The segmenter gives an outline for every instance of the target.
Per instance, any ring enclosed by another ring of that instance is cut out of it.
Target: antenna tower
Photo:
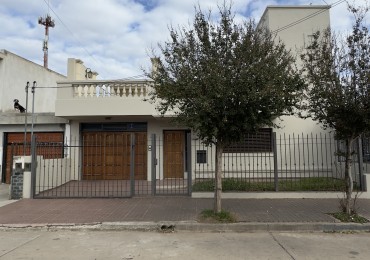
[[[45,38],[43,43],[44,61],[44,67],[47,68],[48,68],[48,47],[49,31],[49,27],[53,28],[55,25],[54,20],[52,20],[51,16],[48,14],[45,18],[41,17],[39,17],[38,22],[40,24],[44,26],[45,26]]]

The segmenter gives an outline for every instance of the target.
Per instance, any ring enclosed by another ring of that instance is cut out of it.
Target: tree
[[[319,122],[326,128],[334,129],[337,139],[344,140],[346,145],[346,150],[340,153],[345,156],[345,198],[342,204],[345,212],[350,215],[354,212],[354,206],[352,202],[353,181],[351,171],[352,156],[354,152],[352,150],[353,144],[357,138],[370,130],[370,36],[368,30],[363,23],[365,15],[368,9],[364,7],[356,7],[348,5],[349,10],[354,14],[355,20],[351,34],[344,39],[341,39],[329,30],[322,32],[318,32],[313,35],[312,41],[301,56],[303,62],[304,74],[309,86],[306,92],[306,101],[303,106],[307,111],[306,117],[310,117]]]
[[[214,209],[215,213],[221,212],[222,171],[222,159],[223,149],[232,143],[240,141],[245,134],[254,132],[264,126],[274,126],[274,119],[286,113],[290,114],[295,106],[299,101],[299,94],[304,84],[294,66],[294,59],[281,42],[276,42],[266,29],[256,27],[252,20],[241,24],[236,24],[230,7],[224,6],[219,8],[219,20],[215,24],[211,19],[211,11],[205,15],[199,8],[195,8],[195,16],[192,29],[183,27],[178,29],[170,28],[171,40],[160,45],[161,57],[157,57],[157,67],[155,73],[146,73],[154,81],[152,98],[158,105],[157,109],[163,114],[169,111],[175,112],[175,120],[193,129],[204,143],[209,145],[213,144],[216,148],[215,189],[215,202]]]

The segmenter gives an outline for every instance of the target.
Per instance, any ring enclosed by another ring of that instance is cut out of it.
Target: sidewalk
[[[165,228],[169,226],[175,226],[176,230],[219,231],[246,231],[269,230],[290,231],[294,230],[317,231],[362,230],[370,231],[370,224],[351,224],[339,223],[326,213],[338,211],[338,199],[223,199],[223,208],[236,214],[239,223],[231,224],[210,224],[198,222],[199,213],[204,209],[209,209],[213,207],[213,199],[204,199],[185,197],[145,197],[141,198],[117,199],[25,199],[0,207],[0,226],[4,228],[15,227],[32,227],[83,226],[98,229],[142,229],[147,230]],[[370,220],[370,200],[363,199],[358,201],[359,213]]]

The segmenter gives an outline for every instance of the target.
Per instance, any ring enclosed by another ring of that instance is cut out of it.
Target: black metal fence
[[[184,171],[184,167],[188,167],[183,159],[187,156],[188,139],[190,141],[190,135],[182,135],[180,140],[176,139],[176,133],[170,133],[165,136],[154,136],[147,137],[146,133],[139,132],[135,133],[109,132],[111,133],[93,133],[86,135],[80,140],[65,141],[63,145],[52,143],[46,145],[45,141],[42,145],[48,147],[51,152],[61,148],[62,157],[56,156],[45,156],[36,155],[37,166],[34,176],[34,198],[106,198],[161,195],[190,195],[191,181],[190,171]],[[180,165],[173,163],[176,158],[181,158]],[[37,140],[35,146],[39,147]],[[167,138],[165,143],[162,138]]]
[[[343,142],[335,140],[333,134],[328,133],[310,134],[281,134],[271,133],[270,142],[266,142],[266,136],[248,136],[247,139],[262,139],[254,141],[256,150],[245,150],[242,143],[233,145],[234,149],[228,149],[223,154],[223,191],[343,191],[345,187],[344,178],[344,159],[341,155],[344,150]],[[199,140],[195,140],[193,146],[195,150],[194,178],[193,191],[210,191],[214,189],[215,155],[215,146],[206,146]],[[351,169],[355,188],[361,190],[363,186],[363,173],[370,170],[367,152],[369,148],[369,139],[364,138],[356,141],[353,147],[354,155]]]
[[[213,191],[215,171],[215,147],[206,145],[186,131],[165,131],[160,135],[149,136],[145,133],[97,133],[83,136],[80,140],[66,140],[62,142],[35,141],[33,152],[35,169],[33,175],[33,193],[35,198],[123,197],[165,195],[189,195],[195,191]],[[344,191],[344,160],[340,152],[344,150],[343,142],[335,140],[333,134],[285,134],[277,135],[271,131],[249,136],[240,143],[226,148],[223,154],[223,190],[240,192],[257,191]],[[355,143],[352,170],[355,189],[363,190],[363,172],[370,172],[370,145],[369,138],[362,138]],[[13,144],[12,151],[18,151],[18,156],[23,145],[24,144]]]

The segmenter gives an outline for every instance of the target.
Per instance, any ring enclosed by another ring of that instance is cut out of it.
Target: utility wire
[[[44,0],[45,4],[48,6],[49,10],[51,10],[57,18],[61,23],[67,30],[75,39],[80,45],[80,46],[95,62],[97,66],[99,63],[90,53],[83,45],[80,41],[75,35],[63,21],[53,9],[50,5],[46,0]]]
[[[51,10],[61,23],[67,30],[77,41],[80,44],[82,49],[95,61],[96,65],[100,64],[90,53],[81,43],[79,40],[69,28],[62,20],[58,15],[52,8],[50,5],[49,0],[46,3],[46,0],[44,0],[45,4],[47,4],[49,10]],[[122,81],[126,80],[143,78],[146,75],[144,74],[140,74],[142,75],[138,75],[125,78],[114,80],[115,81]]]
[[[292,27],[310,19],[338,5],[342,4],[346,0],[340,0],[336,2],[335,2],[326,8],[315,12],[305,17],[286,25],[272,32],[273,33],[278,33],[282,31],[286,30]],[[67,30],[75,39],[81,46],[82,49],[97,63],[99,63],[82,44],[79,40],[69,28],[58,15],[53,9],[50,5],[49,1],[44,0],[45,4],[47,5],[49,10],[51,10],[61,23]],[[122,81],[126,80],[142,78],[146,74],[140,74],[142,75],[138,75],[120,79],[112,80],[115,81]],[[37,87],[40,88],[42,87]]]
[[[341,4],[345,2],[345,0],[340,0],[336,2],[335,2],[327,7],[327,8],[317,11],[298,20],[284,26],[274,31],[271,32],[274,33],[278,33],[285,30],[290,28],[294,26],[312,18],[324,12],[325,12],[333,7],[334,7]]]
[[[110,80],[101,80],[102,82],[101,82],[103,86],[105,84],[104,81],[106,81],[106,83],[122,82],[131,80],[140,79],[142,80],[139,82],[144,82],[151,81],[151,80],[147,78],[143,78],[145,77],[145,74],[140,74],[142,75],[138,75],[130,77],[120,79]],[[64,88],[68,88],[75,87],[72,85],[70,86],[64,86],[60,87],[56,86],[50,87],[43,87],[37,86],[33,88],[44,89],[51,89],[55,88],[57,89]],[[101,81],[100,80],[97,80],[97,81]]]

